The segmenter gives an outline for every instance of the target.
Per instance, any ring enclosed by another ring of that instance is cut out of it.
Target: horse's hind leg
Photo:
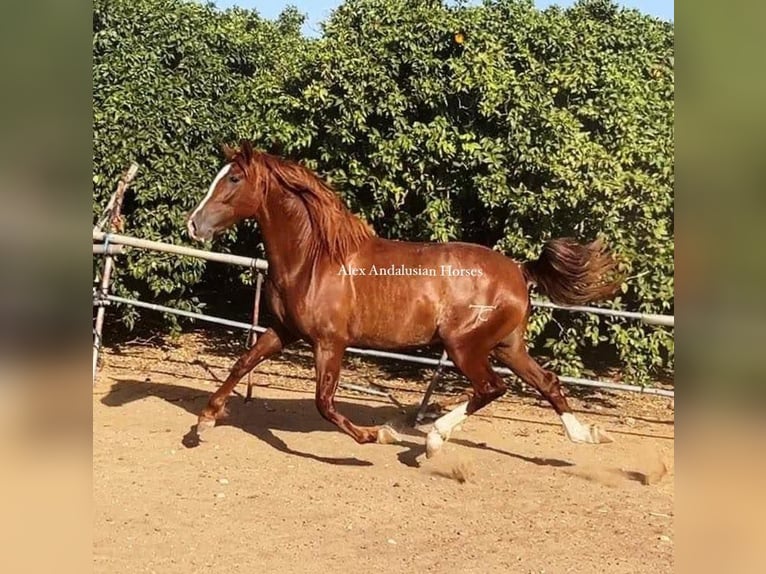
[[[493,350],[493,355],[508,367],[527,384],[537,389],[548,401],[560,417],[567,436],[571,441],[579,443],[596,443],[613,442],[610,436],[602,429],[595,425],[586,426],[579,422],[573,413],[561,389],[560,381],[555,374],[542,368],[529,356],[522,335],[518,331],[505,341]]]
[[[428,459],[437,453],[450,436],[455,427],[459,426],[467,417],[501,396],[506,392],[507,388],[501,377],[491,369],[487,352],[465,347],[453,347],[448,349],[449,354],[456,366],[471,382],[473,389],[473,393],[470,399],[462,403],[448,413],[436,420],[426,439],[426,454]]]
[[[397,433],[389,426],[369,427],[355,425],[351,421],[336,410],[334,399],[338,386],[343,354],[345,349],[343,345],[334,343],[318,343],[315,347],[316,381],[316,391],[315,400],[316,406],[321,416],[355,439],[359,444],[374,442],[389,444],[398,442],[401,440]]]
[[[245,375],[260,363],[276,354],[296,338],[286,332],[278,332],[273,329],[268,329],[263,335],[259,337],[254,345],[238,358],[224,384],[215,391],[209,400],[208,404],[198,418],[197,434],[201,435],[204,431],[214,426],[216,420],[226,415],[226,400],[234,388]]]

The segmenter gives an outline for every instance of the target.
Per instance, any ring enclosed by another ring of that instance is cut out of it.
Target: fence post
[[[122,205],[125,192],[137,173],[138,167],[137,163],[133,163],[123,175],[118,183],[116,191],[112,195],[107,206],[106,212],[94,227],[94,231],[99,231],[106,224],[108,233],[114,227],[119,226]],[[105,260],[99,290],[95,296],[100,302],[105,303],[105,298],[109,293],[112,272],[114,267],[114,256],[111,251],[107,236],[104,244]],[[94,332],[92,368],[93,384],[95,386],[99,354],[101,346],[102,334],[106,308],[103,303],[98,307]]]
[[[252,326],[258,326],[261,294],[263,279],[263,274],[253,268],[253,272],[256,273],[256,284],[253,309],[252,322]],[[252,370],[248,372],[247,388],[246,391],[245,403],[252,401],[252,389],[253,385],[252,380]],[[257,335],[256,331],[251,329],[248,336],[248,341],[247,346],[249,350],[257,341]]]
[[[444,350],[439,360],[437,367],[427,388],[416,415],[415,420],[416,425],[421,423],[423,419],[431,397],[435,390],[445,366],[448,357],[446,349]]]

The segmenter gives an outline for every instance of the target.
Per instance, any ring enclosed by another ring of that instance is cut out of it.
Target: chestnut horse
[[[473,390],[471,398],[437,420],[426,438],[427,456],[432,456],[466,418],[506,392],[506,385],[489,364],[493,356],[543,395],[561,418],[566,436],[574,442],[595,443],[612,441],[605,432],[595,425],[585,426],[575,418],[555,374],[543,369],[527,354],[525,335],[530,309],[529,285],[534,284],[553,301],[562,304],[583,304],[612,296],[618,288],[615,262],[598,240],[585,246],[566,238],[547,242],[538,260],[521,264],[487,247],[465,243],[414,243],[377,238],[372,228],[350,212],[322,179],[301,165],[254,149],[243,139],[238,150],[224,147],[227,161],[186,223],[193,239],[206,240],[242,220],[253,217],[260,227],[269,265],[265,294],[277,321],[235,363],[226,381],[212,396],[198,419],[197,432],[199,436],[225,414],[226,399],[245,374],[292,342],[302,338],[313,346],[316,370],[316,407],[321,415],[360,443],[392,443],[401,439],[390,426],[359,427],[336,410],[334,402],[345,348],[351,345],[377,349],[396,349],[442,343],[457,368],[469,379]]]

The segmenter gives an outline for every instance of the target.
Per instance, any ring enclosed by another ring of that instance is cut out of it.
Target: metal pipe
[[[97,370],[99,352],[100,352],[102,336],[106,308],[105,304],[98,307],[94,332],[93,347],[92,368],[93,384],[95,385]],[[114,259],[111,255],[107,255],[104,265],[99,291],[101,299],[108,295],[109,288]]]
[[[399,360],[420,364],[432,366],[438,366],[440,362],[437,358],[433,358],[381,351],[352,347],[348,347],[346,351],[363,356],[370,356],[380,358]],[[450,366],[455,366],[449,361],[445,361],[445,365]]]
[[[260,300],[263,280],[263,274],[260,272],[256,272],[256,286],[255,290],[252,320],[252,325],[257,326],[259,321]],[[245,402],[250,402],[252,399],[252,390],[253,386],[252,381],[252,369],[248,373]],[[248,334],[248,350],[256,342],[257,338],[254,331],[250,330]]]
[[[176,309],[169,307],[111,295],[107,295],[105,299],[109,301],[187,317],[199,320],[222,325],[260,332],[265,332],[266,328],[245,323]],[[577,386],[585,386],[669,397],[674,397],[674,392],[666,390],[640,386],[570,377],[560,376],[559,381]],[[454,362],[446,360],[373,350],[348,347],[346,351],[357,355],[400,360],[413,363],[437,366],[441,365],[450,367],[454,367]],[[493,369],[499,374],[512,375],[510,369],[499,367]]]
[[[215,252],[206,251],[167,243],[145,240],[123,235],[106,233],[93,230],[93,241],[104,241],[108,238],[109,243],[117,244],[192,257],[218,262],[265,270],[269,267],[265,260]]]
[[[93,235],[93,241],[103,241],[108,235],[110,243],[135,247],[193,257],[219,262],[254,268],[264,271],[268,270],[268,262],[262,259],[246,257],[202,250],[160,242],[145,240],[123,235],[109,234],[94,230]],[[580,312],[635,319],[651,324],[674,327],[674,316],[626,311],[586,306],[564,306],[541,300],[536,299],[531,301],[534,307],[549,308],[574,312]]]
[[[387,398],[390,398],[390,393],[380,391],[362,386],[357,385],[348,383],[339,383],[339,387],[349,390]]]
[[[415,417],[415,423],[417,424],[421,422],[424,416],[431,397],[437,385],[445,366],[446,362],[448,359],[448,355],[446,350],[444,350],[439,361],[437,368],[434,372],[427,388]]]
[[[93,244],[93,255],[118,255],[124,253],[124,245],[119,245]]]
[[[254,326],[248,323],[241,322],[173,308],[165,306],[122,297],[113,295],[107,295],[104,299],[114,302],[138,307],[165,313],[173,314],[216,324],[248,330],[252,330],[261,333],[267,331],[266,327]]]
[[[532,305],[538,307],[549,308],[574,312],[579,312],[637,319],[649,324],[651,324],[674,327],[674,316],[635,312],[610,309],[586,306],[564,306],[541,300],[532,300]]]
[[[121,210],[125,193],[138,171],[138,166],[134,161],[118,182],[116,191],[111,196],[106,210],[103,217],[94,227],[94,233],[99,232],[102,226],[106,225],[109,232],[120,220]],[[101,346],[103,327],[106,309],[106,305],[99,305],[97,311],[96,321],[94,329],[92,370],[93,380],[91,384],[95,385],[97,372],[98,358]],[[112,271],[114,267],[113,253],[110,252],[109,240],[105,238],[103,248],[106,255],[99,294],[101,298],[108,295]]]
[[[662,396],[674,398],[674,391],[636,385],[630,385],[619,383],[613,383],[605,381],[594,381],[587,379],[563,376],[558,378],[562,382],[578,386],[584,386],[601,388],[633,392],[644,394]]]

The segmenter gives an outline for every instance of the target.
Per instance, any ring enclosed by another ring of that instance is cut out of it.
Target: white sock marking
[[[444,441],[448,440],[453,430],[467,419],[467,411],[468,401],[462,403],[452,410],[435,421],[432,429],[428,434],[426,438],[427,456],[433,456],[442,446]]]
[[[448,439],[454,428],[464,422],[467,418],[467,410],[468,402],[466,401],[457,406],[456,408],[439,418],[434,424],[434,428],[443,438]]]
[[[206,195],[203,199],[194,210],[189,218],[189,220],[193,219],[196,214],[201,211],[204,206],[207,202],[211,198],[216,187],[219,181],[227,174],[231,167],[231,164],[226,164],[218,173],[210,186],[208,191]]]
[[[569,439],[574,442],[593,442],[589,429],[579,422],[572,413],[565,413],[560,416],[565,429],[565,431]]]

